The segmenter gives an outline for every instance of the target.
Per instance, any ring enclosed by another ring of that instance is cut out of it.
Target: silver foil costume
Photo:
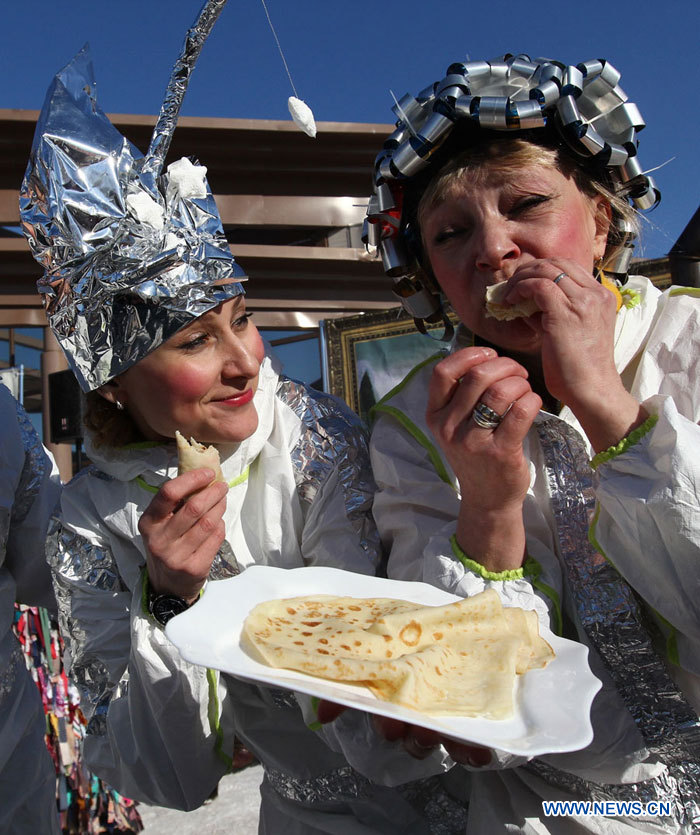
[[[89,451],[96,464],[66,487],[62,518],[52,529],[48,551],[56,575],[61,623],[67,638],[72,672],[82,691],[90,726],[85,746],[86,760],[129,797],[189,809],[201,803],[228,765],[213,751],[230,752],[234,734],[259,756],[267,774],[263,785],[262,832],[303,832],[331,813],[338,833],[456,833],[462,832],[466,815],[464,799],[453,797],[441,779],[430,777],[429,790],[408,770],[402,786],[392,788],[361,775],[346,759],[346,751],[329,745],[311,730],[294,697],[187,664],[142,608],[141,575],[146,557],[135,524],[156,488],[177,469],[174,445],[162,444],[148,449]],[[276,374],[267,358],[263,363],[255,402],[261,424],[248,442],[221,448],[224,477],[237,484],[229,490],[225,517],[228,551],[243,572],[252,563],[292,568],[307,565],[330,565],[371,575],[377,569],[380,548],[370,510],[374,484],[368,462],[365,434],[356,417],[336,400]],[[371,746],[353,732],[348,744],[361,759],[371,754]],[[369,718],[360,713],[345,720],[358,722],[368,735]],[[198,701],[179,714],[179,698],[187,702],[198,692]],[[128,730],[141,729],[133,744]]]
[[[391,548],[387,574],[398,579],[419,579],[463,596],[493,587],[512,605],[530,606],[554,598],[564,615],[565,636],[588,645],[591,668],[604,684],[592,707],[593,743],[580,751],[539,757],[527,763],[505,757],[496,770],[475,772],[469,831],[488,834],[507,824],[527,831],[654,832],[693,833],[700,824],[700,672],[697,661],[696,563],[700,550],[700,512],[697,508],[697,448],[700,390],[692,372],[698,339],[698,291],[680,287],[662,293],[643,277],[631,276],[624,294],[631,302],[619,311],[614,342],[618,369],[631,362],[637,373],[629,377],[630,391],[651,415],[642,431],[591,470],[590,453],[574,415],[565,408],[559,418],[541,412],[524,445],[531,469],[531,485],[523,507],[528,553],[541,572],[501,580],[497,575],[485,578],[463,561],[450,544],[459,510],[459,487],[425,421],[425,397],[433,365],[426,364],[388,399],[385,413],[380,403],[371,443],[373,466],[378,485],[374,511],[380,534]],[[668,803],[670,811],[666,818],[544,818],[543,799]],[[455,351],[474,342],[464,327],[458,330]],[[447,468],[447,483],[435,464],[434,457]],[[404,473],[412,490],[405,490]]]
[[[657,777],[640,783],[617,785],[602,785],[579,779],[536,759],[525,767],[555,787],[573,790],[594,800],[638,801],[663,801],[672,807],[670,819],[688,827],[695,820],[700,826],[700,723],[696,713],[671,678],[654,645],[658,640],[658,633],[631,587],[625,583],[612,565],[589,543],[587,534],[595,506],[592,475],[587,451],[578,433],[562,421],[552,418],[536,424],[544,454],[560,545],[579,619],[594,649],[606,665],[650,752],[667,765],[667,770]]]
[[[177,474],[174,448],[167,444],[129,449],[95,448],[85,441],[94,466],[69,484],[48,542],[70,670],[81,690],[89,726],[84,748],[86,762],[125,796],[189,810],[203,803],[229,766],[235,733],[254,750],[270,773],[262,786],[261,831],[302,833],[330,816],[336,833],[368,832],[426,835],[433,830],[422,803],[360,776],[349,766],[345,753],[310,731],[295,699],[185,662],[143,607],[145,552],[136,523],[161,483]],[[114,129],[96,103],[92,67],[86,49],[57,75],[42,110],[21,194],[21,220],[32,251],[46,272],[39,283],[50,323],[84,391],[95,390],[145,357],[183,326],[243,290],[239,280],[245,277],[231,256],[204,169],[186,158],[162,169],[187,83],[203,44],[225,1],[208,0],[191,30],[173,74],[148,154],[143,156]],[[226,542],[214,560],[210,579],[229,576],[255,563],[287,567],[331,565],[371,576],[379,564],[379,544],[371,515],[372,481],[363,428],[342,403],[279,376],[268,357],[261,366],[255,398],[259,428],[241,443],[220,446],[223,472],[229,483],[225,515]],[[342,788],[354,782],[366,788],[357,798]],[[286,789],[294,783],[305,791],[290,797]],[[368,717],[358,714],[358,722],[368,727]]]

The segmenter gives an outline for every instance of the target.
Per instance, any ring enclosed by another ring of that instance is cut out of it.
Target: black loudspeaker
[[[52,443],[71,443],[82,438],[82,424],[81,389],[71,369],[48,374],[50,433]]]

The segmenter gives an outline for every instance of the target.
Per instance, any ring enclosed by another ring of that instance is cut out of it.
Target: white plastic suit
[[[459,506],[458,483],[425,422],[428,384],[435,360],[418,367],[378,405],[371,441],[372,464],[379,489],[373,509],[382,541],[389,552],[389,577],[424,581],[464,597],[493,586],[506,603],[537,609],[540,619],[554,630],[589,645],[591,669],[604,683],[591,709],[595,740],[582,751],[544,757],[529,763],[499,755],[494,770],[473,771],[468,834],[491,835],[496,832],[573,833],[691,832],[700,822],[698,710],[700,706],[700,378],[700,289],[672,288],[662,293],[643,277],[630,278],[614,332],[616,365],[628,390],[643,403],[651,417],[618,446],[594,457],[571,411],[565,408],[556,416],[541,412],[525,441],[532,482],[524,506],[528,558],[522,569],[497,575],[485,571],[461,550],[454,537]],[[665,817],[543,817],[542,799],[669,800],[673,813]]]
[[[136,524],[160,483],[178,473],[174,444],[142,444],[122,449],[87,449],[93,464],[64,490],[61,517],[51,536],[50,559],[55,572],[60,620],[67,639],[71,674],[82,690],[82,708],[90,720],[84,754],[89,768],[127,796],[153,804],[189,810],[201,805],[228,769],[236,735],[264,765],[260,831],[271,835],[301,833],[429,835],[431,818],[446,820],[452,813],[458,821],[448,832],[463,831],[465,811],[430,782],[412,783],[423,772],[406,757],[403,790],[382,786],[357,773],[348,762],[366,756],[368,739],[373,738],[366,714],[349,711],[340,724],[354,724],[341,752],[333,752],[319,733],[306,726],[315,719],[306,699],[301,707],[291,692],[260,687],[186,662],[145,610],[142,599],[145,554]],[[378,539],[370,511],[373,493],[366,437],[357,417],[337,400],[280,376],[265,358],[255,399],[260,424],[251,438],[230,447],[220,446],[223,473],[230,485],[225,516],[227,538],[211,569],[210,583],[257,564],[288,568],[319,564],[374,575],[379,559]]]

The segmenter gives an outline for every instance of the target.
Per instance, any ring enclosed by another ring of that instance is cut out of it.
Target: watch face
[[[164,594],[155,596],[150,602],[150,610],[152,615],[161,625],[165,625],[172,618],[189,608],[187,602],[181,598],[173,595]]]

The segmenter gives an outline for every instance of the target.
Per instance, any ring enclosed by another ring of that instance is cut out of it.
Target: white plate
[[[516,716],[507,720],[490,720],[470,717],[436,716],[416,711],[378,699],[365,687],[321,679],[299,672],[270,667],[254,660],[240,646],[241,629],[248,612],[257,604],[271,599],[323,593],[359,597],[385,597],[406,600],[426,605],[442,605],[460,599],[428,584],[376,578],[326,567],[307,567],[292,569],[252,566],[236,577],[209,583],[197,604],[168,623],[165,632],[184,658],[190,662],[225,672],[249,681],[292,690],[436,730],[456,740],[475,743],[526,756],[577,750],[589,744],[593,736],[590,720],[591,703],[601,684],[588,668],[588,647],[559,637],[545,629],[541,633],[554,649],[556,656],[546,667],[517,677]]]

